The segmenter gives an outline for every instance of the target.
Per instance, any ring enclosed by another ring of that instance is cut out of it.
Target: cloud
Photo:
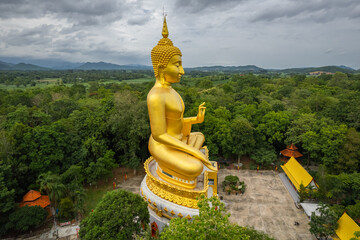
[[[127,23],[129,24],[127,25],[137,25],[141,26],[147,23],[150,19],[150,15],[144,13],[144,14],[136,16],[134,16],[128,19]]]
[[[243,1],[239,0],[176,0],[175,5],[175,10],[180,9],[178,10],[185,11],[191,13],[198,13],[207,10],[211,9],[215,11],[223,10],[231,8],[241,3]]]
[[[86,26],[97,25],[116,21],[122,18],[124,12],[131,8],[131,4],[122,1],[104,0],[80,0],[76,1],[70,0],[53,1],[41,0],[19,0],[15,1],[0,2],[0,11],[1,12],[0,19],[6,19],[15,18],[20,16],[24,18],[37,18],[46,16],[50,16],[57,19],[67,19],[67,21],[76,25],[77,24]]]
[[[258,9],[251,20],[251,22],[256,22],[263,21],[267,22],[274,21],[280,19],[301,19],[305,21],[323,22],[327,22],[335,20],[337,18],[360,18],[360,10],[359,1],[357,0],[337,1],[339,0],[319,0],[307,1],[285,0],[281,0],[279,1],[265,1],[263,7]]]
[[[243,65],[254,64],[259,66],[272,68],[317,65],[349,65],[358,68],[360,54],[358,44],[360,40],[360,5],[359,0],[314,0],[310,1],[284,0],[171,0],[163,1],[137,0],[0,0],[0,56],[11,56],[46,59],[50,58],[81,62],[94,61],[103,61],[121,64],[133,63],[150,64],[150,52],[161,37],[162,21],[162,4],[166,3],[165,9],[168,13],[168,25],[171,39],[183,52],[185,65],[190,67],[208,65]]]
[[[40,45],[48,43],[46,42],[51,42],[51,38],[50,37],[52,34],[54,26],[52,25],[42,24],[42,25],[31,28],[27,28],[20,30],[10,30],[7,34],[2,36],[0,35],[2,37],[2,41],[9,45],[23,46],[28,45]]]

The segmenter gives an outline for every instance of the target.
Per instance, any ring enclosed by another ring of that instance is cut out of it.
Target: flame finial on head
[[[174,55],[178,55],[182,56],[181,52],[178,47],[173,46],[173,45],[172,41],[168,38],[168,34],[169,36],[166,20],[166,16],[164,13],[164,19],[162,31],[162,35],[163,37],[153,49],[152,48],[151,56],[153,67],[155,77],[159,77],[159,73],[158,69],[160,65],[161,66],[166,67],[169,61]]]
[[[167,38],[169,34],[168,31],[166,20],[166,15],[164,15],[164,19],[162,33],[163,38]]]

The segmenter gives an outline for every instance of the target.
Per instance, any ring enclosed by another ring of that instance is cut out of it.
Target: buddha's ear
[[[164,65],[160,63],[160,65],[159,63],[157,67],[158,69],[158,73],[160,74],[165,68],[165,66]]]

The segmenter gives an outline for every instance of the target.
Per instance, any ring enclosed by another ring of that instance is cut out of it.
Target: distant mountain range
[[[186,70],[191,71],[201,71],[210,72],[214,71],[231,72],[257,72],[255,73],[267,72],[267,70],[262,68],[260,68],[254,65],[247,65],[245,66],[209,66],[190,68],[186,68]]]
[[[31,71],[40,70],[48,70],[48,68],[41,67],[36,65],[23,63],[13,64],[0,61],[0,70],[27,70]]]
[[[86,63],[81,65],[75,68],[75,69],[84,70],[150,70],[153,68],[149,66],[132,64],[133,65],[119,65],[110,63],[100,62],[88,62]]]
[[[69,69],[76,70],[152,70],[152,66],[140,65],[135,64],[125,65],[121,65],[103,62],[72,63],[70,62],[54,62],[52,66],[41,66],[33,64],[27,63],[22,62],[17,64],[0,61],[0,70],[12,70],[35,71],[58,70],[65,70]],[[254,65],[248,65],[244,66],[206,66],[202,67],[186,68],[185,70],[189,72],[193,71],[210,72],[232,72],[247,73],[251,72],[256,73],[284,73],[307,74],[311,72],[319,71],[330,72],[334,73],[338,71],[348,73],[360,73],[360,69],[356,70],[352,68],[343,65],[339,66],[308,67],[304,68],[275,69],[266,69],[258,67]]]

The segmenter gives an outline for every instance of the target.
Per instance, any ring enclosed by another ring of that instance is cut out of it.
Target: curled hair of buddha
[[[158,66],[162,65],[162,66],[166,67],[169,61],[173,56],[178,55],[182,56],[180,49],[174,46],[172,42],[168,37],[168,31],[166,22],[166,18],[164,16],[164,23],[162,33],[163,37],[153,49],[152,48],[151,55],[152,63],[155,77],[159,77]]]

